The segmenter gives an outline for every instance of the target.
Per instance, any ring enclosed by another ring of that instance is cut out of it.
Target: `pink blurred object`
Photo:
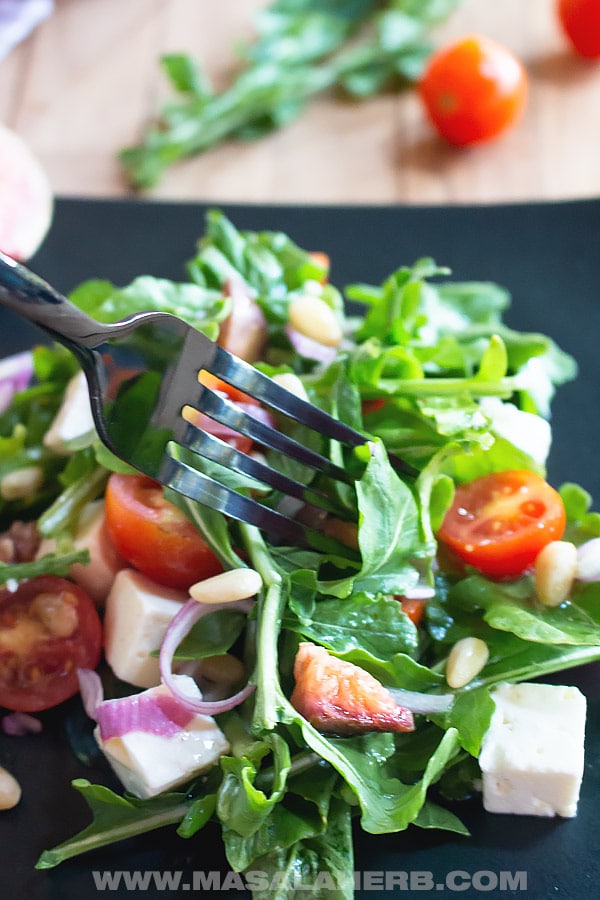
[[[35,27],[52,13],[54,6],[53,0],[0,0],[0,59],[4,58],[14,46],[27,37]]]
[[[29,734],[39,733],[43,730],[42,722],[35,717],[23,712],[13,712],[2,717],[1,723],[2,731],[6,734],[12,736],[22,736]]]

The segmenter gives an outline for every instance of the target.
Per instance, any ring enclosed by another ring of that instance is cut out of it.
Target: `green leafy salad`
[[[170,492],[166,498],[193,523],[224,570],[248,567],[258,572],[263,586],[247,610],[221,608],[197,621],[181,643],[175,657],[187,661],[235,659],[249,688],[242,702],[215,717],[229,748],[209,770],[165,793],[145,799],[82,779],[74,782],[94,814],[90,825],[80,834],[41,854],[37,867],[50,868],[80,853],[164,826],[176,828],[200,864],[203,850],[197,835],[210,821],[219,823],[228,864],[234,872],[288,873],[276,890],[255,886],[254,897],[296,897],[293,879],[313,884],[327,872],[330,881],[322,896],[352,897],[353,829],[376,834],[435,828],[466,835],[468,830],[446,803],[474,795],[480,786],[479,752],[495,707],[491,692],[498,683],[527,681],[600,658],[600,573],[574,569],[564,596],[547,599],[536,578],[535,560],[547,543],[560,541],[588,549],[600,534],[600,521],[585,490],[571,483],[551,488],[544,479],[550,439],[549,408],[556,387],[576,376],[576,363],[545,335],[514,331],[502,321],[510,299],[505,289],[492,283],[452,281],[451,273],[427,257],[394,270],[382,284],[354,284],[340,290],[330,281],[326,256],[303,250],[282,232],[240,232],[221,212],[211,211],[184,284],[143,275],[125,288],[99,281],[84,283],[71,294],[72,301],[99,321],[113,321],[140,310],[155,309],[175,314],[219,341],[235,326],[235,296],[241,292],[261,321],[262,344],[253,364],[283,383],[293,375],[311,402],[365,434],[365,444],[352,452],[282,417],[275,425],[357,475],[351,484],[336,483],[264,448],[252,447],[284,472],[328,493],[338,513],[317,520],[311,507],[291,508],[284,497],[242,475],[226,474],[229,486],[311,523],[337,546],[289,547],[254,529]],[[46,575],[61,577],[89,560],[75,539],[84,508],[103,497],[111,472],[129,472],[99,442],[92,428],[58,453],[43,442],[78,366],[61,347],[45,346],[33,350],[35,377],[0,417],[0,483],[18,469],[35,467],[43,473],[27,495],[2,491],[0,508],[4,529],[16,520],[35,521],[41,537],[55,542],[44,556],[0,565],[4,583]],[[475,639],[484,654],[467,679],[449,677],[449,658],[460,641]],[[122,697],[138,690],[115,680],[100,663],[106,693]],[[403,459],[415,471],[398,475],[387,454]],[[397,727],[393,709],[409,710],[410,726]],[[473,485],[491,485],[491,495],[473,499]],[[389,720],[373,711],[384,694]],[[315,330],[315,308],[331,328]],[[524,504],[510,493],[516,477]],[[308,654],[312,668],[300,668],[301,654]],[[308,297],[305,324],[298,311]]]

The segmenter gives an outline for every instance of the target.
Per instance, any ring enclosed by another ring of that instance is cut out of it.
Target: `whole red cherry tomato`
[[[600,0],[557,0],[557,12],[559,20],[566,35],[575,51],[584,58],[600,58]]]
[[[471,35],[454,42],[434,53],[430,59],[419,84],[419,92],[429,117],[438,132],[451,143],[457,145],[468,145],[494,138],[514,124],[524,111],[528,90],[528,79],[522,63],[508,50],[491,39],[477,35]]]

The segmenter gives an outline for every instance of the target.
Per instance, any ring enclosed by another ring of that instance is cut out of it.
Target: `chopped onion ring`
[[[162,681],[176,698],[187,708],[197,713],[208,715],[216,715],[230,710],[241,704],[254,690],[254,686],[249,684],[234,695],[226,699],[215,701],[196,700],[180,690],[173,668],[173,660],[177,648],[196,622],[209,613],[224,609],[237,609],[247,612],[251,609],[254,601],[249,599],[220,604],[205,604],[190,598],[171,620],[162,642],[159,660]]]
[[[1,723],[3,732],[8,735],[13,736],[22,736],[32,733],[40,733],[43,728],[42,722],[35,717],[27,713],[21,712],[13,712],[2,717]]]
[[[304,357],[327,365],[333,361],[337,354],[337,348],[327,346],[301,333],[290,326],[286,326],[285,332],[292,346],[297,353]]]
[[[96,670],[79,668],[77,672],[81,697],[85,712],[92,720],[97,721],[97,707],[104,701],[104,694],[102,682]]]
[[[387,689],[397,704],[404,707],[408,708],[411,712],[419,714],[434,714],[447,712],[451,706],[454,700],[454,695],[449,693],[437,695],[392,688]]]
[[[25,389],[29,384],[33,375],[33,360],[32,355],[28,350],[8,357],[0,361],[0,413],[4,412],[9,406],[15,393]]]

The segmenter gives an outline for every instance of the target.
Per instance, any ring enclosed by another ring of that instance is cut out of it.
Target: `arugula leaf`
[[[178,96],[163,106],[157,122],[152,124],[140,144],[123,150],[119,156],[134,187],[149,188],[158,183],[166,167],[185,157],[200,153],[228,138],[255,139],[296,119],[313,95],[337,86],[356,97],[365,97],[382,90],[387,84],[414,81],[419,77],[430,49],[427,32],[459,6],[460,0],[397,0],[385,3],[380,0],[340,0],[328,8],[311,0],[299,0],[291,5],[284,0],[273,0],[268,9],[260,12],[255,21],[256,41],[245,53],[244,66],[227,89],[220,93],[213,91],[200,67],[185,54],[170,54],[160,61]]]
[[[392,469],[383,445],[379,442],[373,442],[368,445],[368,457],[366,469],[356,487],[359,510],[358,539],[362,562],[360,570],[356,574],[322,586],[322,590],[326,593],[340,597],[348,596],[351,592],[365,592],[372,595],[379,593],[390,594],[401,594],[417,582],[419,574],[413,563],[416,557],[424,555],[429,548],[423,548],[419,532],[419,516],[415,500],[410,490]]]
[[[11,580],[21,581],[43,575],[67,576],[73,564],[89,564],[90,560],[89,551],[85,550],[78,550],[65,553],[51,553],[30,561],[18,563],[8,563],[0,562],[0,584],[5,584]]]
[[[382,661],[397,653],[415,653],[419,641],[416,628],[402,611],[398,600],[381,596],[374,598],[361,591],[344,600],[332,599],[309,603],[290,598],[289,607],[294,616],[284,615],[283,627],[294,631],[306,638],[322,645],[334,653],[348,658],[348,654],[357,648]]]
[[[326,825],[312,835],[308,834],[290,846],[277,847],[254,861],[254,872],[246,873],[247,882],[253,893],[253,900],[299,900],[307,895],[309,887],[311,897],[327,900],[352,900],[354,892],[353,865],[353,851],[350,810],[345,802],[333,797],[327,815]]]
[[[226,318],[229,310],[228,301],[220,291],[210,290],[191,283],[180,283],[148,276],[137,277],[128,287],[119,288],[106,281],[88,281],[71,292],[69,300],[97,321],[110,323],[115,322],[137,312],[152,310],[170,313],[177,316],[214,339],[218,333],[218,324]]]
[[[190,801],[186,794],[171,793],[149,800],[141,800],[131,797],[121,797],[105,786],[92,784],[86,779],[76,779],[72,784],[83,796],[93,812],[93,822],[78,835],[41,854],[36,865],[36,869],[46,869],[54,867],[67,859],[96,848],[100,847],[171,824],[178,824],[188,812]]]
[[[182,641],[174,655],[174,660],[196,660],[212,656],[216,656],[226,653],[233,645],[244,629],[246,622],[246,615],[239,611],[224,609],[209,613],[203,617],[201,622],[196,623]]]

